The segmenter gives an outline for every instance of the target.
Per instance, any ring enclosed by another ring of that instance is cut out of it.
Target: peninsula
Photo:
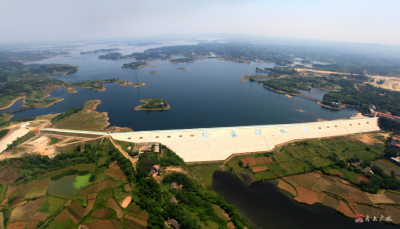
[[[139,101],[145,103],[145,104],[135,107],[135,110],[151,110],[153,111],[166,110],[170,109],[170,105],[164,100],[156,99],[144,99]]]

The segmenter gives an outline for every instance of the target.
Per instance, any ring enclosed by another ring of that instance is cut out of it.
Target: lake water
[[[213,176],[213,182],[212,189],[224,197],[228,203],[235,205],[241,215],[247,219],[255,228],[270,229],[284,229],[288,228],[305,229],[318,229],[322,228],[327,229],[345,229],[362,228],[366,229],[373,228],[398,228],[398,226],[390,226],[383,223],[365,223],[359,224],[355,223],[353,219],[348,218],[341,215],[333,209],[319,204],[310,206],[304,204],[300,204],[294,201],[287,195],[282,192],[277,186],[277,181],[258,183],[254,183],[250,185],[245,185],[237,176],[232,173],[226,172],[215,172]]]
[[[105,84],[106,91],[101,92],[88,89],[77,89],[78,93],[68,93],[63,89],[52,92],[50,97],[65,98],[63,101],[47,108],[31,109],[15,114],[13,118],[32,117],[52,113],[61,113],[73,107],[83,106],[88,100],[99,99],[104,102],[97,107],[98,112],[108,112],[110,124],[114,126],[129,127],[135,130],[155,130],[236,126],[310,122],[320,119],[330,120],[334,119],[345,118],[354,114],[356,108],[347,108],[339,110],[334,110],[323,107],[310,100],[298,97],[291,99],[282,94],[269,90],[254,82],[239,82],[244,74],[255,74],[254,68],[274,67],[272,63],[253,63],[249,65],[213,59],[199,60],[193,63],[173,64],[165,60],[159,60],[148,64],[158,66],[138,69],[122,69],[121,66],[125,63],[133,62],[135,59],[111,60],[96,59],[100,54],[79,55],[79,52],[105,48],[110,48],[110,46],[89,46],[81,50],[71,52],[72,57],[56,57],[37,62],[42,64],[53,63],[69,64],[81,67],[76,73],[53,77],[69,82],[75,82],[85,80],[118,78],[136,83],[135,72],[137,73],[139,82],[144,82],[146,86],[138,88],[113,84]],[[164,99],[171,105],[171,109],[166,111],[135,111],[133,108],[141,104],[138,100],[151,98]],[[120,53],[127,54],[157,46],[129,47],[123,46]],[[0,112],[5,112],[18,109],[22,106],[22,99],[9,108]],[[321,92],[313,90],[319,99],[327,91]],[[187,72],[175,68],[187,67]],[[145,74],[153,70],[159,70],[154,74]]]
[[[48,188],[49,193],[53,194],[54,195],[68,196],[69,197],[74,195],[78,190],[79,189],[75,189],[73,183],[75,182],[77,175],[72,175],[68,176],[65,176],[60,179],[56,180],[50,180],[49,183],[49,190]]]

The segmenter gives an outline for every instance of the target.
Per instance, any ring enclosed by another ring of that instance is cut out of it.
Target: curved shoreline
[[[15,105],[13,104],[19,100],[24,99],[26,98],[24,97],[18,97],[18,98],[14,100],[8,105],[4,107],[0,108],[0,110],[4,110],[9,108],[13,105]]]
[[[146,100],[139,100],[139,102],[141,102],[145,103],[145,104],[141,104],[141,105],[135,107],[134,109],[137,110],[141,110],[156,111],[160,111],[169,110],[171,107],[168,102],[168,107],[164,109],[141,109],[140,107],[146,104],[150,102]]]
[[[327,108],[339,110],[346,107],[346,105],[342,105],[341,107],[337,108],[329,106],[324,104],[323,105],[321,101],[308,97],[301,94],[291,93],[278,90],[275,89],[267,86],[265,85],[263,85],[264,87],[277,92],[280,93],[284,94],[290,98],[289,96],[294,95],[294,96],[298,96],[303,98],[308,99],[315,102],[320,105]]]

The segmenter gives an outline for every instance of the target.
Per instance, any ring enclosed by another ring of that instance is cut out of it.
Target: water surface
[[[53,194],[54,195],[58,195],[65,196],[69,197],[74,195],[78,190],[79,189],[75,189],[73,183],[75,182],[76,178],[77,175],[72,175],[68,176],[65,176],[60,179],[56,180],[50,180],[49,183],[49,190],[48,188],[49,193]]]
[[[343,216],[331,208],[319,204],[310,206],[304,204],[300,204],[294,201],[277,187],[277,182],[272,182],[254,183],[250,185],[245,185],[237,176],[232,173],[226,172],[215,172],[213,176],[213,182],[212,189],[224,197],[228,203],[235,205],[241,215],[245,217],[255,228],[270,229],[289,229],[293,228],[300,229],[328,229],[377,228],[398,228],[398,226],[390,226],[383,223],[368,223],[356,224],[354,220]]]

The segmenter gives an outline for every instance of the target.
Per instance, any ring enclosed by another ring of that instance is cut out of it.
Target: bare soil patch
[[[46,192],[48,188],[48,186],[41,186],[39,187],[35,187],[28,192],[30,193],[27,193],[25,197],[28,198],[35,198],[40,197],[46,195]]]
[[[52,214],[49,213],[37,212],[33,215],[32,219],[35,220],[42,221],[46,219],[48,219],[46,218]]]
[[[284,180],[290,184],[294,187],[296,188],[301,186],[299,183],[292,178],[290,177],[283,177],[283,181]]]
[[[18,207],[14,209],[11,213],[10,222],[29,221],[29,220],[33,215],[44,200],[44,198],[39,198],[41,199],[38,199],[31,201],[23,206]]]
[[[290,193],[294,196],[297,196],[297,192],[293,187],[293,186],[281,179],[277,179],[278,183],[278,187]]]
[[[12,208],[10,209],[17,207],[16,205],[17,205],[22,202],[23,202],[24,199],[25,198],[18,198],[14,200],[10,203],[9,204],[9,208]],[[26,201],[24,202],[25,204],[26,202]],[[23,205],[18,205],[21,206]]]
[[[324,205],[330,207],[334,209],[336,209],[337,208],[339,204],[339,200],[329,195],[327,195],[323,198],[322,203]]]
[[[395,203],[394,201],[389,198],[385,195],[381,194],[375,194],[365,193],[372,203],[376,204],[381,203]]]
[[[400,204],[400,195],[398,194],[392,193],[394,192],[387,191],[385,192],[384,193],[385,197],[386,196],[395,202],[395,203]]]
[[[371,181],[367,178],[363,176],[361,176],[359,175],[357,179],[357,183],[360,183],[362,181],[368,182]]]
[[[315,177],[318,178],[322,177],[321,176],[321,174],[320,173],[312,172],[307,174],[313,176]]]
[[[254,171],[252,172],[258,172],[267,170],[270,168],[266,165],[262,166],[257,166],[250,168]]]
[[[397,208],[393,206],[385,206],[385,210],[387,213],[387,215],[390,215],[394,222],[399,223],[400,223],[400,209]]]
[[[349,194],[350,192],[349,190],[341,187],[339,187],[335,185],[329,185],[331,186],[327,186],[323,189],[326,190],[328,192],[333,193],[331,194],[342,195]]]
[[[75,203],[72,203],[70,207],[66,209],[71,213],[71,215],[75,217],[78,221],[84,216],[85,208],[84,208],[78,204],[74,202]]]
[[[99,191],[110,188],[113,188],[116,182],[111,180],[106,180],[102,182],[99,186]]]
[[[91,200],[96,199],[97,193],[90,193],[92,194],[88,194],[88,199]]]
[[[373,216],[377,216],[378,219],[381,215],[387,215],[385,211],[381,209],[376,208],[364,205],[359,204],[353,208],[357,209],[355,210],[361,214],[364,214],[364,216],[369,215],[371,219]]]
[[[98,185],[96,184],[93,185],[83,190],[80,194],[81,195],[83,195],[91,193],[97,192]]]
[[[126,181],[126,178],[123,172],[120,168],[118,164],[114,164],[114,165],[109,168],[111,169],[108,169],[106,175],[108,175],[112,177]]]
[[[124,209],[125,208],[131,203],[132,197],[131,196],[127,196],[122,202],[121,205]]]
[[[0,175],[0,179],[1,179],[7,182],[6,184],[11,183],[13,183],[14,182],[16,178],[15,178],[13,173],[11,173],[8,169],[4,168],[5,169],[1,170]]]
[[[255,159],[253,158],[246,158],[244,159],[240,159],[243,161],[244,165],[250,164],[248,165],[253,166],[257,164]]]
[[[28,223],[30,222],[16,222],[14,223],[10,223],[7,225],[7,229],[21,229],[26,228],[28,227]]]
[[[76,224],[79,222],[65,209],[54,218],[57,220],[58,224],[61,224],[67,220],[70,219]]]
[[[305,174],[301,175],[296,175],[291,177],[298,182],[298,183],[307,188],[310,189],[315,185],[318,180],[316,177]]]
[[[315,203],[320,203],[320,201],[318,198],[318,193],[315,192],[310,190],[303,187],[299,187],[296,189],[299,197],[294,198],[295,200],[299,202],[304,203],[311,205]]]
[[[66,202],[65,206],[70,206],[72,201],[72,199],[70,199]]]
[[[131,191],[131,186],[128,184],[126,184],[125,187],[125,191],[127,192]]]
[[[17,190],[17,187],[12,184],[13,185],[9,185],[7,189],[5,198],[7,199],[9,196]]]
[[[267,163],[265,161],[262,157],[257,157],[256,160],[257,164],[260,165]]]
[[[347,185],[339,181],[335,182],[335,185],[349,190],[351,192],[360,192],[361,190],[350,185]]]
[[[111,221],[114,225],[116,229],[122,229],[122,225],[117,219],[113,218],[112,220],[111,218]]]
[[[349,217],[350,217],[354,218],[355,216],[355,215],[348,205],[347,205],[344,201],[340,200],[338,205],[336,209],[338,211]]]
[[[270,157],[263,157],[263,159],[264,159],[266,163],[272,163],[273,161],[274,160]]]
[[[90,215],[97,218],[109,218],[107,217],[111,214],[112,210],[107,208],[108,209],[104,208],[103,208],[96,210]]]
[[[113,224],[109,220],[105,220],[95,219],[91,225],[86,225],[91,229],[113,229],[115,228]]]
[[[125,227],[132,228],[137,227],[145,229],[147,228],[147,221],[143,220],[133,216],[127,214],[123,219],[123,223]]]
[[[85,210],[84,215],[88,214],[93,208],[95,201],[96,200],[90,200],[89,199],[88,204]]]
[[[29,226],[29,229],[33,229],[37,228],[37,226],[39,223],[39,221],[34,220],[33,222],[32,220]]]
[[[230,220],[231,219],[227,213],[219,206],[214,204],[212,204],[212,206],[214,209],[214,210],[220,218],[222,218],[226,220]]]
[[[343,195],[341,196],[350,202],[355,202],[371,204],[371,202],[369,198],[363,193],[365,192],[355,192],[347,195]]]
[[[333,184],[333,182],[331,182],[328,180],[321,177],[322,178],[319,178],[316,182],[311,188],[311,190],[318,192],[320,192],[325,189],[324,188]]]
[[[15,179],[18,177],[18,168],[14,165],[9,165],[8,167],[9,171],[13,174]]]
[[[123,213],[122,209],[121,209],[113,198],[114,197],[109,197],[108,201],[106,206],[116,211],[117,213],[117,218],[120,219],[123,217]]]

